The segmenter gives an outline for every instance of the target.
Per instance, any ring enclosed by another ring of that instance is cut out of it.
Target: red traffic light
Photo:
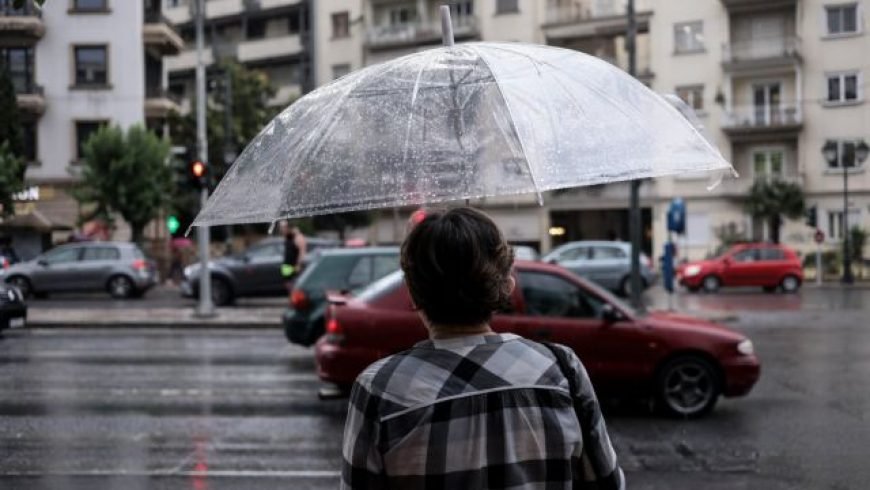
[[[197,178],[201,178],[205,175],[206,171],[206,166],[203,162],[197,161],[192,163],[191,170],[193,176]]]

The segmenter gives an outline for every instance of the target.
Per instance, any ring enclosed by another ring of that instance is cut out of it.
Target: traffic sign
[[[825,235],[823,231],[817,229],[814,235],[814,239],[817,244],[819,244],[823,243],[825,239]]]

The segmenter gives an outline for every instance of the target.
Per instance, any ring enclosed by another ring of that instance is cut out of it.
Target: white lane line
[[[63,476],[80,477],[109,476],[156,477],[170,477],[174,476],[191,477],[226,478],[242,477],[247,478],[337,478],[341,476],[341,471],[321,470],[218,470],[196,471],[158,470],[145,471],[139,470],[126,471],[122,470],[88,470],[84,471],[6,471],[0,472],[0,476],[5,477]]]

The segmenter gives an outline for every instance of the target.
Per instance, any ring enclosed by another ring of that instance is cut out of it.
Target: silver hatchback
[[[631,244],[623,242],[611,241],[578,241],[561,245],[543,257],[543,261],[561,266],[608,289],[627,296],[630,290],[630,277],[631,263],[630,258]],[[649,259],[646,255],[641,254],[641,276],[644,289],[652,285],[656,278]]]
[[[124,298],[140,296],[157,283],[156,265],[149,260],[136,244],[125,242],[82,242],[62,245],[48,251],[29,261],[16,264],[6,269],[4,274],[6,283],[14,285],[25,295],[42,296],[56,292],[105,291],[115,298]]]

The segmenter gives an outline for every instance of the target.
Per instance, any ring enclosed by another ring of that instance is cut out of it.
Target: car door
[[[98,290],[104,290],[114,267],[120,259],[120,253],[116,247],[103,245],[90,245],[83,247],[80,262],[77,267],[80,282],[79,286],[81,289]]]
[[[762,249],[760,255],[758,279],[757,285],[764,286],[773,286],[778,285],[790,265],[785,253],[780,249],[774,246],[770,246]]]
[[[626,268],[628,257],[622,248],[616,246],[602,245],[591,246],[591,255],[588,268],[589,272],[587,278],[595,282],[605,288],[612,290],[616,290],[620,287],[622,278],[626,275]]]
[[[252,247],[246,255],[246,261],[245,268],[247,272],[246,277],[248,284],[244,289],[259,293],[273,293],[278,294],[286,291],[281,273],[281,264],[283,260],[283,242],[271,242]]]
[[[726,259],[722,271],[722,281],[724,286],[748,286],[756,284],[759,272],[760,250],[755,247],[750,247],[735,252]]]
[[[583,245],[577,245],[561,250],[554,259],[557,264],[580,276],[587,277],[589,272],[590,260],[590,247]]]
[[[81,247],[75,246],[66,246],[49,251],[40,257],[31,278],[32,285],[35,290],[48,292],[55,291],[67,291],[76,289],[79,283],[77,271],[81,251]]]

